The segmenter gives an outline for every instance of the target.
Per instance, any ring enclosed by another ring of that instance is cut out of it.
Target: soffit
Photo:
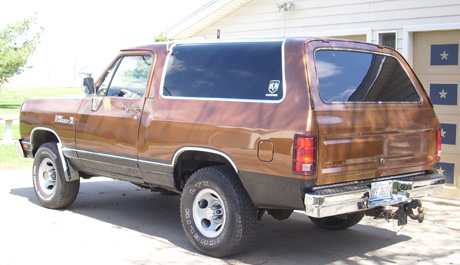
[[[190,37],[224,17],[239,8],[251,0],[213,0],[208,3],[196,11],[189,15],[172,27],[166,31],[167,38],[176,39],[185,39]]]

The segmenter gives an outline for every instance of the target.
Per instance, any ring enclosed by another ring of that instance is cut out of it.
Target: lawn
[[[19,109],[24,100],[31,98],[46,97],[65,95],[74,95],[81,94],[80,88],[1,88],[0,101],[0,115],[5,114],[19,114]],[[14,143],[9,145],[0,145],[0,169],[30,168],[33,160],[28,158],[24,159],[18,157]],[[13,124],[12,132],[14,140],[20,137],[19,128],[19,124]],[[5,127],[4,121],[0,121],[0,138],[1,140]]]
[[[65,95],[73,95],[82,94],[80,88],[12,88],[2,87],[0,97],[0,114],[19,114],[19,109],[23,102],[27,99],[32,98],[47,97]]]

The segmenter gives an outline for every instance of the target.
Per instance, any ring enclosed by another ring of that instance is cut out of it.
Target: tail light
[[[437,128],[437,132],[436,145],[436,157],[435,155],[436,160],[440,160],[441,156],[441,151],[442,137],[441,128]]]
[[[293,173],[303,175],[314,175],[316,171],[316,147],[317,145],[316,136],[295,135],[294,139],[293,158]]]

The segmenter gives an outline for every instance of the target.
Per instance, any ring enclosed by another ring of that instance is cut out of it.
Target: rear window
[[[192,44],[175,45],[170,55],[161,94],[165,97],[196,98],[208,98],[230,100],[271,101],[277,101],[282,99],[284,94],[282,55],[283,41],[274,41],[276,42],[232,43]]]
[[[406,72],[397,59],[391,56],[378,54],[354,51],[336,50],[318,50],[315,54],[317,74],[319,81],[319,89],[321,97],[325,102],[337,102],[341,103],[346,102],[420,102],[420,97]]]

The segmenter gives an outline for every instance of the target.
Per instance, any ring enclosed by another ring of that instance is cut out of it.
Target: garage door
[[[361,41],[362,42],[366,42],[367,36],[365,35],[343,35],[341,36],[330,36],[333,38],[345,39]]]
[[[460,39],[460,30],[454,31],[418,32],[414,34],[414,69],[429,94],[434,105],[436,113],[441,123],[442,131],[442,156],[441,161],[437,166],[438,172],[443,173],[447,178],[447,185],[441,197],[460,200],[460,132],[460,104],[458,96],[460,81],[459,49]]]

